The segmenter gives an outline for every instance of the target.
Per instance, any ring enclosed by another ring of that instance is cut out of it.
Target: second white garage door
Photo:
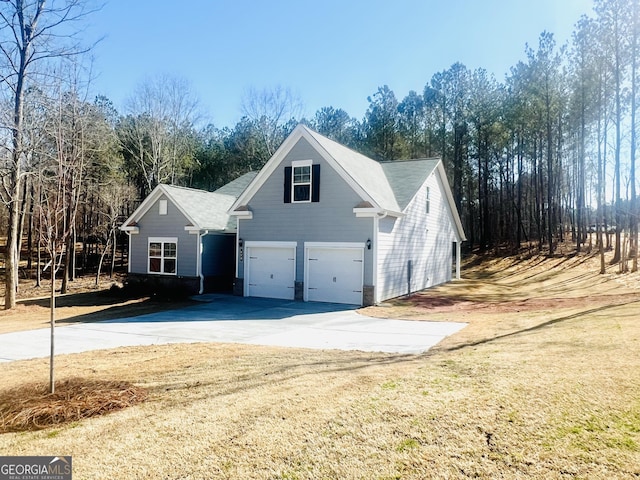
[[[289,299],[293,300],[295,292],[295,246],[281,245],[273,245],[266,242],[247,242],[246,249],[246,264],[245,277],[246,287],[245,296]]]
[[[305,300],[314,301],[340,303],[362,305],[362,300],[364,247],[350,247],[323,245],[319,246],[305,246]]]

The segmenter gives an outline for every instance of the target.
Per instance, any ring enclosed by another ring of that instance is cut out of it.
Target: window
[[[293,161],[291,165],[284,168],[284,203],[295,203],[320,202],[320,164],[313,164],[311,160],[302,160],[300,161]]]
[[[427,185],[426,190],[426,199],[425,203],[426,211],[427,215],[430,211],[430,189]]]
[[[149,238],[149,254],[148,273],[156,273],[174,275],[176,274],[177,248],[177,238]]]
[[[159,215],[167,215],[167,201],[166,199],[163,199],[159,200]]]
[[[309,202],[311,199],[311,165],[304,166],[293,166],[293,202]]]

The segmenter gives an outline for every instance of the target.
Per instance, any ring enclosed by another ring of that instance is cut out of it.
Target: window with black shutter
[[[284,172],[284,203],[296,203],[319,202],[320,194],[320,165],[305,161],[301,162],[295,161],[292,166],[285,167]]]

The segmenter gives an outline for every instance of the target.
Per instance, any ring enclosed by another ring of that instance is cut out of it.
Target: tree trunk
[[[51,394],[55,393],[55,381],[54,377],[55,371],[54,367],[55,349],[55,310],[56,306],[55,301],[56,301],[55,294],[55,275],[56,271],[55,266],[55,243],[51,256],[51,267],[50,304],[50,348],[49,389],[49,393]]]
[[[12,176],[11,183],[13,187],[11,195],[14,200],[9,207],[9,226],[7,232],[7,241],[5,255],[5,309],[10,309],[15,308],[16,304],[17,290],[17,275],[19,266],[17,261],[18,257],[18,248],[17,244],[19,212],[19,202],[15,200],[19,195],[20,187],[19,167],[16,166],[11,173]]]

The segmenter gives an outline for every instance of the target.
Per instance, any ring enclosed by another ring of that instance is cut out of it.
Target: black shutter
[[[320,198],[320,164],[313,164],[312,167],[312,185],[311,192],[312,190],[311,201],[314,202],[319,202]]]
[[[284,203],[291,203],[291,199],[292,177],[292,167],[288,166],[290,167],[285,167],[284,172]]]

